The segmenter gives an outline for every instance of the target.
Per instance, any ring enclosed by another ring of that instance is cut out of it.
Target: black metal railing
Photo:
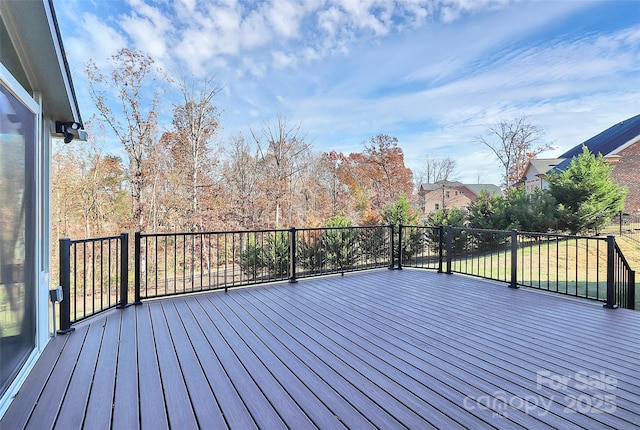
[[[636,213],[628,213],[620,212],[612,221],[610,225],[604,229],[604,233],[615,234],[632,240],[636,242],[640,243],[640,214]]]
[[[350,272],[385,267],[394,268],[393,242],[394,226],[362,226],[360,227],[335,227],[296,229],[291,229],[293,254],[294,258],[291,262],[291,279],[315,276]]]
[[[135,301],[155,297],[212,290],[223,289],[288,279],[289,230],[260,230],[255,231],[184,233],[145,234],[135,233]]]
[[[607,297],[607,304],[610,306],[618,306],[629,309],[640,309],[640,304],[636,302],[635,272],[629,264],[616,243],[613,236],[608,236],[608,250],[614,249],[609,257],[608,266],[608,285],[613,283],[614,287],[607,290],[608,295],[612,293],[613,297]]]
[[[393,228],[389,226],[345,227],[224,232],[135,234],[135,302],[154,297],[221,289],[285,280],[293,282],[299,277],[314,276],[392,266],[391,239]]]
[[[446,272],[463,274],[506,282],[513,288],[522,286],[604,302],[607,307],[620,307],[635,309],[635,274],[615,242],[615,236],[593,237],[529,232],[473,229],[448,227],[446,231]]]
[[[123,233],[119,236],[77,240],[65,238],[59,240],[60,257],[59,261],[60,275],[60,284],[63,289],[63,299],[60,303],[59,326],[60,332],[64,333],[71,330],[72,324],[86,318],[108,309],[120,306],[125,307],[128,303],[128,233]]]
[[[468,275],[505,282],[515,288],[522,286],[604,302],[606,307],[636,308],[635,274],[617,245],[614,236],[594,237],[452,227],[392,226],[338,227],[222,232],[135,234],[131,262],[128,253],[128,235],[82,240],[60,239],[60,280],[64,293],[60,315],[60,331],[70,330],[71,324],[109,308],[120,307],[146,299],[172,295],[224,289],[283,280],[293,283],[300,278],[380,268],[399,269],[407,266]],[[133,278],[133,289],[129,289],[129,277]]]
[[[442,226],[438,227],[422,226],[398,226],[399,238],[398,243],[401,245],[397,247],[396,252],[398,256],[397,261],[397,268],[408,267],[430,269],[436,270],[439,272],[443,272],[443,261],[445,249],[444,230]]]
[[[509,231],[450,227],[446,231],[446,273],[459,273],[489,279],[507,282],[514,286],[512,272],[513,262],[511,256],[511,245],[513,241],[513,233]]]

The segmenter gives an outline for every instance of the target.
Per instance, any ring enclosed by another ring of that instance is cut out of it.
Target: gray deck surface
[[[640,422],[640,312],[603,309],[601,304],[522,289],[510,289],[504,284],[462,276],[407,269],[400,271],[379,270],[303,280],[296,284],[280,283],[241,289],[148,301],[139,306],[111,311],[78,324],[75,332],[53,338],[0,423],[0,430],[27,428],[92,429],[178,429],[379,428],[444,429],[467,428],[605,428],[628,429]]]

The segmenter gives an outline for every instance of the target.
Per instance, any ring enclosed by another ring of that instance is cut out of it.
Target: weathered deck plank
[[[304,280],[295,285],[283,283],[150,301],[122,310],[113,310],[79,324],[75,333],[53,339],[0,423],[0,428],[235,428],[480,428],[631,428],[640,422],[640,376],[636,370],[640,357],[640,313],[624,310],[608,310],[595,303],[520,289],[509,289],[503,284],[455,275],[446,275],[420,270],[383,270]],[[611,384],[595,387],[601,376],[615,378]],[[589,376],[590,385],[577,377]]]

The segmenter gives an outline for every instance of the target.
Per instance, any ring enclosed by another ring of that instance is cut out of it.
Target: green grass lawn
[[[535,242],[521,245],[518,250],[517,273],[517,284],[544,290],[593,299],[606,300],[606,265],[607,249],[606,242],[586,239],[572,239],[559,241]],[[511,277],[511,259],[510,252],[502,251],[475,255],[471,258],[463,256],[453,258],[452,271],[509,282]],[[638,266],[635,262],[640,262],[640,243],[630,240],[618,239],[618,245],[632,268]],[[636,309],[640,309],[640,291],[636,285]]]

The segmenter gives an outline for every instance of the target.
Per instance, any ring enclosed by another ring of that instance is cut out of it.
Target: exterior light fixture
[[[64,122],[56,121],[55,130],[56,133],[64,135],[64,143],[70,143],[74,138],[83,124],[76,122]]]

